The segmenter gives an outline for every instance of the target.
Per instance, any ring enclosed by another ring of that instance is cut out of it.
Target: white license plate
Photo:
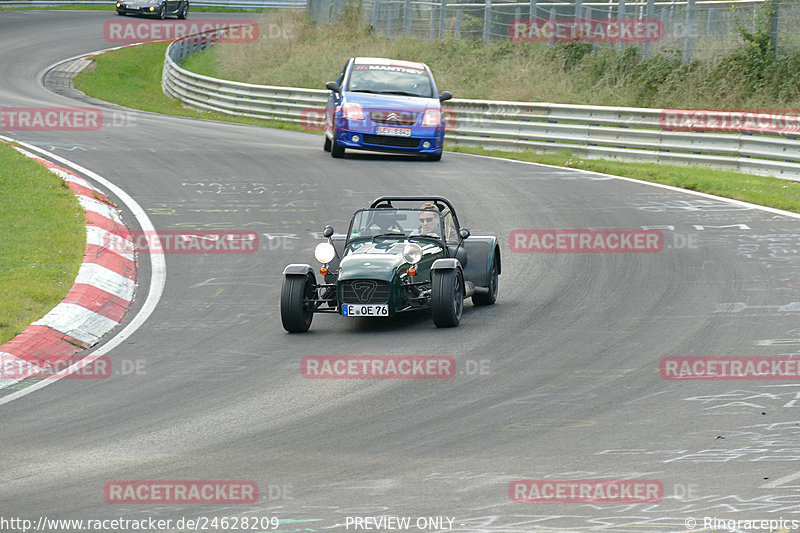
[[[382,126],[378,126],[377,133],[379,134],[392,136],[409,137],[411,136],[411,128],[402,128]]]
[[[343,316],[360,317],[364,316],[379,317],[388,317],[388,304],[343,304],[342,308]]]

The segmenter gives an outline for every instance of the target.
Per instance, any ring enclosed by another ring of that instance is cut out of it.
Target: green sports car
[[[388,317],[405,312],[430,309],[436,327],[453,327],[458,325],[462,315],[464,298],[472,298],[474,305],[491,305],[496,301],[501,262],[496,236],[472,236],[467,228],[461,227],[452,204],[443,197],[378,197],[368,208],[356,210],[346,235],[336,234],[330,225],[322,233],[329,241],[317,245],[315,257],[321,264],[322,282],[318,281],[315,271],[309,264],[290,264],[285,268],[281,296],[281,316],[283,327],[289,332],[305,332],[310,328],[314,313],[335,313],[347,317]]]

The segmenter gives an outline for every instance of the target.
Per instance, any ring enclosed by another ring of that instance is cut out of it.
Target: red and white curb
[[[14,147],[21,153],[39,162],[64,180],[76,196],[85,212],[87,236],[82,265],[72,287],[62,302],[7,343],[0,346],[0,389],[7,387],[30,375],[67,359],[77,353],[98,343],[101,338],[119,324],[132,304],[137,284],[135,255],[123,251],[134,249],[130,231],[123,223],[119,211],[110,199],[86,180],[22,148]],[[19,368],[25,368],[25,375],[19,375]],[[7,374],[3,369],[12,369]]]

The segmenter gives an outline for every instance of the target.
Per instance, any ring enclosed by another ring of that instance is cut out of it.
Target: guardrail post
[[[695,6],[696,0],[688,0],[687,5],[686,20],[685,29],[686,33],[682,53],[682,61],[685,63],[690,61],[693,53],[694,40],[696,35],[695,25],[696,11]]]
[[[461,24],[462,16],[462,12],[460,6],[456,8],[455,32],[455,38],[458,39],[460,38]]]
[[[575,19],[581,19],[582,17],[583,5],[583,0],[576,0],[575,10],[575,14],[574,15]]]
[[[492,0],[485,0],[484,17],[483,40],[485,42],[489,42],[490,38],[491,16]]]
[[[537,0],[530,0],[530,5],[529,18],[531,19],[535,19],[537,15]]]

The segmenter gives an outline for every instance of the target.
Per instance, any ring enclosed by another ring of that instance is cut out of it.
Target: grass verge
[[[77,89],[93,97],[137,109],[165,114],[271,127],[301,130],[299,126],[288,123],[245,117],[240,117],[214,112],[204,112],[183,107],[180,102],[165,95],[161,88],[163,63],[168,43],[150,43],[107,52],[90,59],[96,63],[96,69],[92,71],[83,71],[73,79],[74,85]]]
[[[24,156],[5,143],[0,143],[0,295],[0,344],[5,343],[34,321],[42,317],[62,300],[72,285],[80,267],[86,240],[84,213],[77,199],[61,179],[38,163]]]
[[[588,159],[575,157],[567,151],[549,154],[536,153],[531,151],[511,152],[468,147],[449,147],[452,151],[494,156],[594,171],[660,183],[800,213],[800,183],[773,178],[705,168],[643,163],[630,163],[599,159]],[[148,111],[264,126],[302,130],[299,126],[282,122],[230,116],[220,113],[207,113],[184,108],[178,102],[167,97],[161,90],[161,71],[167,43],[155,43],[109,52],[96,57],[97,70],[82,72],[74,81],[78,89],[97,98]],[[202,65],[207,73],[213,75],[213,55],[196,57],[188,67]],[[303,68],[293,63],[293,69]]]

